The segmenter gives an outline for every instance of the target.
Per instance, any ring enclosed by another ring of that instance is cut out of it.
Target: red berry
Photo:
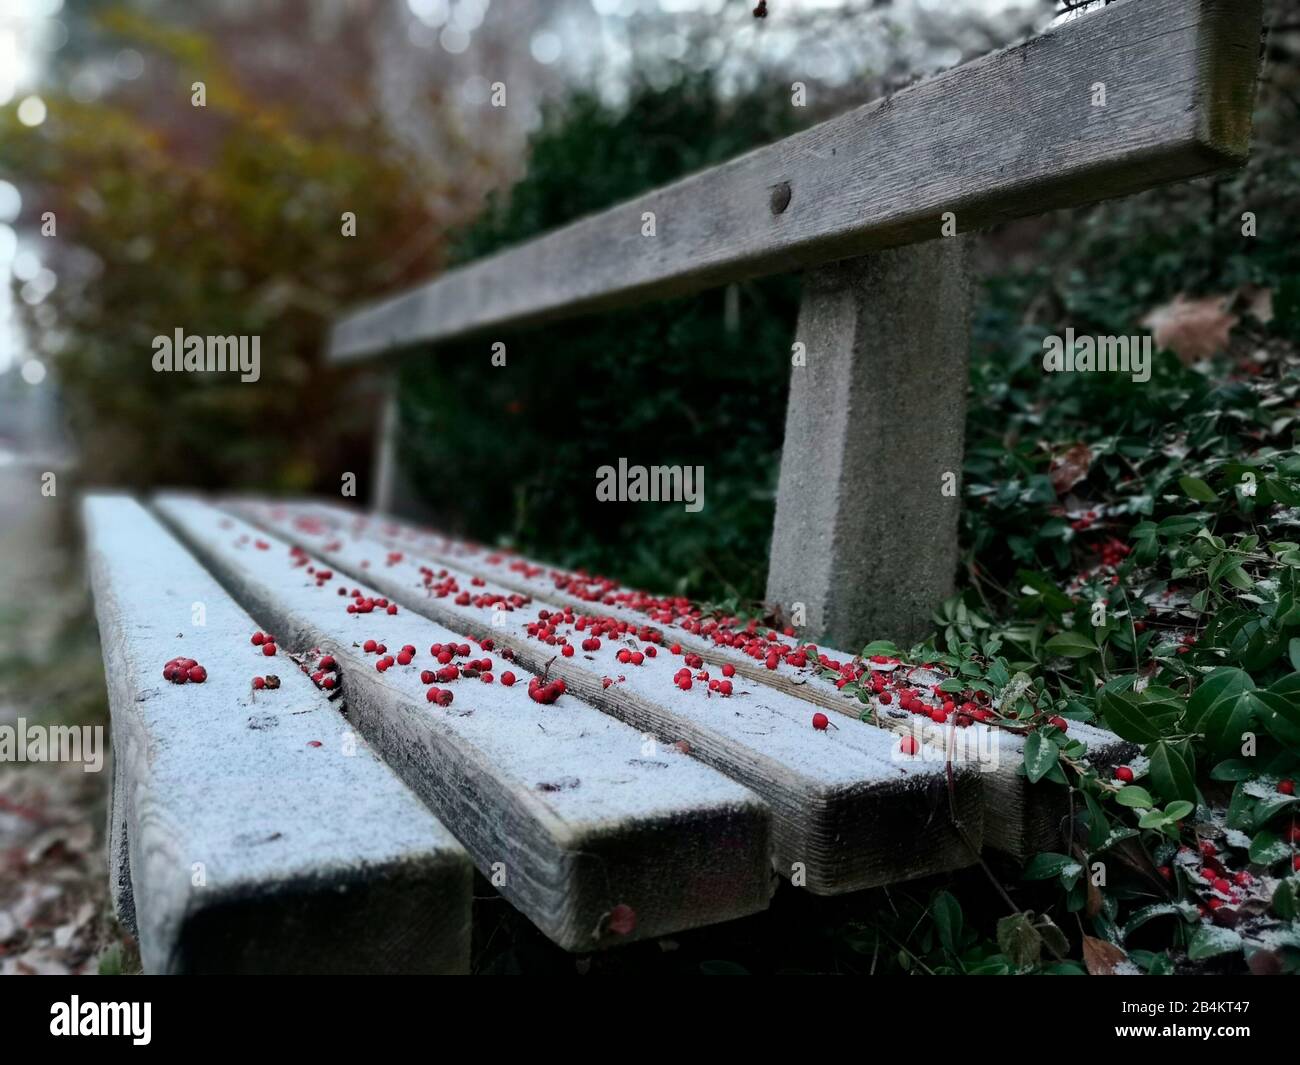
[[[692,680],[689,674],[685,675],[679,675],[676,679],[677,686],[683,691],[688,690],[692,687]]]
[[[677,655],[681,654],[681,647],[679,643],[675,643],[670,646],[670,651],[673,655]]]
[[[502,685],[509,687],[514,685],[516,679],[514,674],[509,671],[504,671],[500,677],[500,681]]]
[[[259,631],[254,633],[250,640],[253,645],[262,645],[267,637],[261,632]]]
[[[1132,769],[1127,766],[1119,766],[1114,771],[1114,778],[1125,783],[1131,783],[1134,779],[1134,774]]]
[[[622,936],[629,935],[635,930],[637,921],[636,912],[629,906],[625,904],[618,904],[610,912],[607,927],[611,933]]]
[[[885,705],[890,705],[893,700],[892,694],[886,691],[881,693],[879,697],[881,703]]]
[[[386,609],[386,613],[389,615],[396,615],[398,612],[398,607],[394,604],[389,604]]]
[[[207,674],[205,668],[200,665],[194,665],[187,670],[188,679],[194,683],[203,683],[207,678]]]
[[[915,755],[919,749],[919,744],[915,737],[909,735],[903,737],[900,743],[900,749],[903,754],[910,756]]]
[[[561,652],[562,656],[567,657],[572,657],[575,653],[572,645],[566,644],[562,647]]]
[[[426,692],[426,700],[431,703],[436,701],[438,695],[441,689],[434,687],[430,687]]]
[[[272,643],[264,643],[262,646],[262,651],[264,655],[269,657],[276,655],[276,646]]]
[[[1050,723],[1063,732],[1067,732],[1069,724],[1067,720],[1059,716],[1054,716],[1048,719]]]
[[[734,665],[726,664],[722,666],[723,676],[729,678],[734,676],[736,671]],[[651,647],[651,652],[654,650]]]
[[[266,686],[265,679],[261,676],[255,676],[252,680],[252,686],[254,690],[263,690]]]
[[[397,659],[398,664],[403,665],[408,665],[412,660],[412,655],[404,650],[398,654]]]
[[[941,708],[935,708],[930,711],[929,716],[932,721],[938,724],[942,724],[946,722],[947,716]]]
[[[435,674],[429,670],[423,670],[420,675],[421,682],[425,684],[431,684],[435,678]]]
[[[1293,781],[1289,779],[1284,779],[1277,785],[1277,791],[1282,794],[1289,796],[1295,794],[1295,785]]]
[[[336,685],[336,681],[334,677],[330,676],[325,676],[321,682],[321,687],[322,687],[328,690],[333,689]]]
[[[1230,894],[1232,886],[1230,882],[1226,879],[1220,877],[1212,880],[1212,887],[1217,891],[1223,894]]]
[[[318,748],[322,746],[322,742],[317,740],[307,742],[307,746],[313,748]]]
[[[825,714],[818,712],[813,715],[812,720],[812,725],[815,730],[824,731],[829,728],[829,719]]]
[[[322,656],[318,664],[318,668],[323,671],[330,671],[336,669],[336,662],[333,656]]]

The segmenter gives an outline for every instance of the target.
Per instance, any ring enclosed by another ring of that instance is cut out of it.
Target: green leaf
[[[1241,949],[1242,943],[1240,935],[1230,929],[1214,926],[1202,926],[1193,937],[1187,951],[1189,960],[1200,960],[1225,954]]]
[[[1136,785],[1128,785],[1120,790],[1116,796],[1116,801],[1121,805],[1132,808],[1151,808],[1155,806],[1155,802],[1145,789]]]
[[[1157,793],[1165,800],[1184,800],[1194,803],[1196,796],[1195,774],[1190,751],[1161,740],[1150,754],[1149,777]]]
[[[1290,639],[1288,646],[1288,656],[1293,669],[1300,671],[1300,637]]]
[[[1276,738],[1288,745],[1300,744],[1300,671],[1283,677],[1265,690],[1256,691],[1255,696],[1264,709],[1263,724]]]
[[[1254,683],[1250,675],[1237,668],[1221,668],[1215,670],[1206,677],[1188,701],[1187,728],[1205,734],[1206,744],[1213,752],[1221,755],[1237,752],[1240,747],[1242,734],[1250,729],[1259,705],[1253,697]]]
[[[1076,863],[1074,859],[1069,856],[1051,852],[1042,852],[1035,855],[1028,861],[1022,874],[1022,879],[1029,880],[1044,880],[1057,876],[1065,868]]]
[[[1171,803],[1166,807],[1164,812],[1166,817],[1172,821],[1176,822],[1182,820],[1194,811],[1195,807],[1193,802],[1179,800]]]
[[[1045,738],[1038,732],[1033,732],[1026,739],[1024,750],[1024,763],[1026,774],[1031,783],[1037,783],[1057,765],[1059,756],[1059,748],[1055,742]]]
[[[1198,478],[1190,476],[1185,476],[1179,479],[1179,485],[1187,496],[1199,502],[1217,502],[1219,498],[1212,488],[1204,481]]]
[[[1100,708],[1106,724],[1111,730],[1122,738],[1136,743],[1147,744],[1160,740],[1162,733],[1157,720],[1147,713],[1138,697],[1118,692],[1103,692],[1100,698]]]
[[[1271,901],[1272,911],[1285,920],[1294,920],[1300,916],[1300,900],[1297,896],[1300,890],[1294,880],[1283,880],[1278,884]]]
[[[1047,641],[1044,646],[1049,652],[1068,658],[1076,659],[1085,657],[1098,651],[1097,646],[1093,640],[1074,631],[1066,631],[1058,634]]]
[[[935,895],[931,905],[931,910],[941,944],[950,953],[956,954],[959,950],[963,925],[963,917],[960,905],[954,896],[946,891],[940,891]]]
[[[1234,782],[1250,779],[1257,771],[1256,765],[1244,759],[1229,759],[1214,766],[1210,773],[1211,780],[1225,782]]]
[[[1012,966],[1018,969],[1025,969],[1037,964],[1041,955],[1043,939],[1034,926],[1032,914],[1026,913],[1018,913],[999,920],[996,933],[999,949],[1006,955]]]
[[[1290,846],[1269,830],[1261,830],[1252,840],[1249,850],[1250,859],[1253,863],[1263,865],[1270,865],[1290,857],[1291,851]]]

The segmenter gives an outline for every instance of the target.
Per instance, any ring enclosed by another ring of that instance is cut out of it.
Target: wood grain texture
[[[380,354],[387,350],[677,295],[753,276],[780,273],[939,236],[941,214],[952,211],[963,233],[1014,218],[1116,197],[1242,163],[1248,151],[1260,28],[1260,0],[1121,0],[1011,48],[986,56],[797,134],[356,311],[335,324],[329,346],[330,358],[341,361]],[[773,189],[789,186],[788,206],[774,212]],[[1092,85],[1106,84],[1106,106],[1092,106]],[[642,236],[644,214],[654,214],[656,236]]]
[[[769,809],[751,791],[670,748],[647,753],[643,735],[566,693],[554,706],[539,706],[527,697],[528,671],[514,665],[520,681],[512,688],[465,678],[447,685],[456,700],[446,709],[427,702],[419,673],[433,664],[427,649],[434,643],[464,643],[464,636],[422,618],[403,605],[399,613],[348,614],[347,598],[305,576],[287,543],[195,500],[167,496],[155,507],[234,595],[274,630],[282,646],[301,650],[321,648],[339,661],[343,695],[350,720],[463,843],[481,872],[546,935],[566,950],[589,951],[726,920],[766,909],[772,889]],[[417,662],[380,673],[360,645],[366,638],[379,638],[395,650],[408,643],[418,649]],[[635,912],[635,929],[618,929],[609,917],[621,905]],[[379,582],[338,575],[339,583],[373,589]],[[257,536],[269,545],[264,551],[252,546]]]
[[[812,726],[813,708],[789,692],[738,680],[734,698],[712,697],[703,682],[682,693],[672,681],[681,661],[664,648],[638,666],[619,662],[615,654],[623,644],[606,638],[598,649],[561,657],[557,648],[530,637],[526,626],[537,618],[538,605],[499,614],[487,605],[455,602],[455,595],[431,596],[424,587],[421,557],[400,557],[375,537],[297,522],[289,509],[247,502],[230,510],[328,560],[337,570],[365,577],[389,596],[457,631],[489,637],[535,671],[547,668],[599,709],[667,743],[686,741],[693,756],[752,788],[772,806],[775,860],[778,871],[820,894],[836,894],[910,879],[972,864],[981,842],[982,775],[975,766],[956,766],[950,796],[945,761],[906,758],[894,736],[863,722],[843,720],[832,730],[817,732]],[[469,574],[450,568],[462,588],[489,597],[506,591],[490,577],[475,587]],[[604,608],[582,603],[581,612],[605,615]],[[563,632],[576,646],[582,634]]]
[[[244,513],[260,512],[265,519],[280,523],[305,518],[327,523],[330,528],[373,537],[388,548],[415,554],[441,565],[451,566],[541,600],[643,623],[648,619],[639,611],[608,601],[596,605],[556,588],[555,576],[571,574],[548,564],[492,551],[386,517],[372,518],[359,511],[334,504],[309,501],[269,504],[246,501],[238,505]],[[983,767],[983,843],[1019,859],[1060,845],[1060,827],[1069,805],[1065,790],[1049,782],[1032,786],[1022,774],[1024,738],[979,724],[961,731],[966,738],[965,753]],[[731,665],[746,679],[854,719],[862,713],[862,704],[813,670],[767,670],[763,663],[676,626],[654,622],[713,666]],[[1070,733],[1089,745],[1089,762],[1102,769],[1122,764],[1138,753],[1138,748],[1104,729],[1074,722]],[[926,746],[947,752],[950,730],[875,702],[878,725],[895,733],[913,735]],[[532,578],[509,567],[515,561],[526,562],[541,571]],[[823,646],[821,650],[841,662],[853,659],[853,654]],[[632,595],[634,590],[623,588],[613,595]]]
[[[142,507],[126,498],[92,496],[84,504],[87,552],[107,676],[114,754],[110,865],[118,911],[134,919],[146,972],[157,973],[467,972],[472,870],[463,849],[364,744],[344,751],[337,741],[348,725],[297,669],[282,669],[282,688],[253,697],[249,678],[266,671],[248,637],[258,626]],[[174,685],[160,676],[164,662],[179,655],[195,658],[209,670],[204,684]],[[196,602],[206,612],[202,625],[193,618]]]

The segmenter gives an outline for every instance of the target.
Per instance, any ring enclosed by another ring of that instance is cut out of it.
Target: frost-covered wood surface
[[[751,791],[666,744],[648,742],[640,731],[595,710],[571,692],[547,706],[528,698],[529,670],[475,647],[471,657],[493,659],[495,683],[465,678],[445,684],[455,698],[446,708],[427,701],[421,671],[439,668],[428,652],[432,644],[465,643],[465,628],[450,630],[409,610],[409,596],[395,597],[399,612],[349,613],[339,587],[382,598],[378,580],[348,577],[337,565],[324,587],[307,570],[329,569],[327,561],[293,554],[288,543],[198,501],[170,495],[159,500],[155,508],[232,593],[270,626],[285,648],[321,649],[338,660],[348,717],[464,844],[482,873],[551,939],[569,950],[589,950],[726,920],[766,908],[772,889],[769,809]],[[414,662],[380,672],[362,644],[379,639],[394,653],[408,643],[418,650]],[[513,688],[499,682],[506,668],[519,677]]]
[[[546,602],[603,613],[644,624],[649,618],[643,606],[655,598],[625,586],[609,585],[597,605],[566,588],[590,588],[592,584],[570,584],[578,575],[544,563],[486,548],[382,516],[371,517],[356,510],[325,502],[267,503],[243,500],[239,505],[284,529],[286,521],[308,529],[314,521],[326,528],[377,541],[387,549],[402,550]],[[978,723],[960,731],[962,757],[977,759],[983,772],[984,810],[983,837],[986,844],[1019,858],[1059,845],[1060,826],[1069,809],[1066,791],[1047,782],[1032,786],[1021,772],[1025,737]],[[727,663],[748,680],[857,720],[864,706],[835,687],[834,681],[811,667],[798,670],[782,662],[775,671],[733,648],[721,646],[672,622],[656,619],[653,623],[684,648],[689,648],[717,668]],[[936,724],[882,703],[877,696],[870,704],[879,726],[903,735],[913,735],[936,751],[947,751],[953,738],[953,726]],[[1106,730],[1072,721],[1069,735],[1088,743],[1090,761],[1102,768],[1122,763],[1135,753],[1135,747]],[[855,657],[850,653],[823,646],[830,658],[847,662]],[[923,683],[942,679],[936,674]]]
[[[335,361],[374,356],[394,348],[668,297],[753,276],[784,272],[939,237],[943,213],[953,211],[959,231],[968,232],[1014,218],[1120,196],[1241,163],[1248,149],[1259,43],[1260,0],[1123,0],[1058,26],[1022,44],[985,56],[767,146],[355,311],[336,324],[328,350]],[[1105,85],[1105,105],[1095,104],[1097,84]]]
[[[110,834],[110,876],[119,913],[135,922],[144,966],[148,972],[459,972],[468,970],[472,870],[464,849],[362,741],[348,742],[349,725],[289,660],[266,658],[248,641],[259,626],[141,505],[121,497],[91,496],[84,506],[88,559],[108,683],[115,781]],[[162,677],[163,664],[180,655],[198,660],[208,671],[204,683],[173,684]],[[253,692],[250,678],[272,671],[282,679],[279,690]]]
[[[654,646],[638,638],[601,639],[599,649],[582,649],[583,633],[563,624],[558,632],[576,647],[573,657],[563,657],[559,646],[542,643],[527,632],[549,600],[505,611],[483,601],[511,595],[503,585],[449,566],[461,589],[480,599],[478,604],[430,594],[424,558],[392,550],[362,528],[358,532],[312,520],[294,520],[295,509],[247,501],[230,509],[295,542],[342,571],[358,575],[390,597],[461,632],[490,637],[532,669],[548,669],[600,709],[669,743],[685,741],[693,755],[750,787],[770,803],[774,814],[774,846],[777,871],[818,893],[830,894],[901,881],[974,863],[982,837],[982,774],[977,765],[956,765],[950,783],[945,761],[904,757],[896,735],[857,720],[837,717],[834,728],[814,729],[816,708],[794,693],[751,682],[737,674],[730,697],[711,691],[703,680],[683,691],[673,683],[684,658],[670,654],[667,641],[639,664],[618,661],[619,650]],[[579,613],[606,616],[605,608],[582,603]]]

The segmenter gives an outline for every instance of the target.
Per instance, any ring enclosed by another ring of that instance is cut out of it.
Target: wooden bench
[[[372,966],[381,948],[349,940],[347,960],[312,952],[312,921],[340,919],[354,932],[373,917],[379,939],[403,967],[463,968],[468,861],[559,946],[581,952],[750,914],[766,907],[776,875],[819,894],[835,894],[969,866],[986,843],[1019,857],[1056,844],[1068,806],[1063,788],[1030,787],[1021,768],[1024,739],[993,728],[927,723],[874,699],[867,715],[814,666],[751,659],[657,597],[337,506],[162,495],[153,507],[189,555],[131,503],[93,501],[88,512],[92,565],[110,683],[119,782],[113,816],[119,912],[135,916],[150,969]],[[969,232],[1007,219],[1100,200],[1240,164],[1248,149],[1260,23],[1259,0],[1122,0],[1040,36],[349,315],[334,327],[329,354],[339,363],[478,335],[489,345],[502,331],[794,269],[805,270],[769,571],[768,600],[785,616],[805,619],[792,640],[848,664],[869,638],[910,643],[953,587],[960,478],[970,299]],[[302,718],[253,707],[245,645],[255,620],[336,696],[331,706],[298,669],[280,672]],[[185,857],[229,840],[231,907],[187,889]],[[173,688],[156,676],[183,632],[224,664],[201,686]],[[380,765],[299,746],[307,731],[325,743],[353,727],[424,803],[418,805]],[[390,512],[399,468],[391,403],[380,449],[377,510]],[[229,620],[210,632],[159,614],[158,587],[170,611],[200,599]],[[1133,749],[1106,732],[1072,724],[1099,766],[1127,758]],[[353,886],[343,917],[324,900],[336,874]],[[534,331],[511,343],[516,359],[545,341]],[[269,730],[239,726],[269,712],[280,724]],[[387,873],[403,862],[420,872],[396,884]],[[298,912],[280,926],[288,883]],[[212,801],[224,782],[246,801]],[[328,678],[315,667],[323,653],[336,660]],[[200,765],[199,784],[175,767]],[[900,732],[921,745],[904,755]]]

